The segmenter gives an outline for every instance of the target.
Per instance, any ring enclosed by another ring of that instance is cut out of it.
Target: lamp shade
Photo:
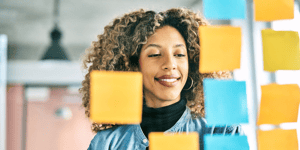
[[[51,35],[51,44],[46,51],[42,58],[42,60],[69,60],[67,54],[64,49],[61,45],[60,38],[61,40],[62,34],[58,27],[56,26],[55,26],[50,35]]]

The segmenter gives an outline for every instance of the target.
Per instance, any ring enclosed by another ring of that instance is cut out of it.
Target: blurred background
[[[195,11],[203,12],[202,0],[125,0],[112,0],[108,1],[100,0],[79,1],[75,0],[0,0],[0,84],[0,150],[36,150],[40,149],[49,150],[62,150],[87,149],[90,142],[95,134],[91,132],[91,122],[84,116],[84,109],[81,105],[81,96],[78,92],[85,74],[81,67],[80,59],[84,54],[85,49],[89,47],[92,41],[97,40],[96,36],[102,33],[105,26],[109,24],[114,18],[128,12],[142,8],[161,11],[174,7],[186,7]],[[256,139],[255,126],[257,109],[260,101],[260,86],[266,84],[274,82],[281,83],[295,83],[300,84],[299,71],[269,73],[262,70],[262,50],[260,29],[271,28],[278,30],[289,30],[300,31],[300,18],[297,0],[295,2],[295,19],[271,22],[253,22],[253,1],[247,0],[247,20],[207,20],[213,25],[230,25],[242,27],[243,41],[241,69],[233,72],[236,80],[247,81],[247,87],[249,115],[249,124],[244,126],[249,139],[250,149],[256,149]]]

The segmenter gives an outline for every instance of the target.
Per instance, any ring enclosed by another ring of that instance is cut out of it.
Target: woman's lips
[[[156,81],[162,85],[168,87],[172,87],[176,86],[179,81],[180,78],[176,79],[159,79],[155,78]]]

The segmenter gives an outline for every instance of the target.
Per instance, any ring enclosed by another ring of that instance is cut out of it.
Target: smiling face
[[[186,82],[188,75],[188,58],[185,40],[176,28],[169,26],[164,26],[163,28],[157,29],[155,33],[148,38],[148,42],[144,45],[142,47],[139,61],[140,65],[140,70],[143,75],[144,96],[145,96],[147,106],[157,108],[167,106],[177,102],[180,100],[180,94]]]

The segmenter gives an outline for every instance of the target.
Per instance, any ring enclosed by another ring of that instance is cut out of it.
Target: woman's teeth
[[[166,87],[175,87],[179,82],[178,81],[180,78],[175,79],[177,78],[167,79],[161,79],[155,78],[156,81],[162,85]]]
[[[160,81],[171,82],[173,82],[177,80],[178,79],[160,79]]]

